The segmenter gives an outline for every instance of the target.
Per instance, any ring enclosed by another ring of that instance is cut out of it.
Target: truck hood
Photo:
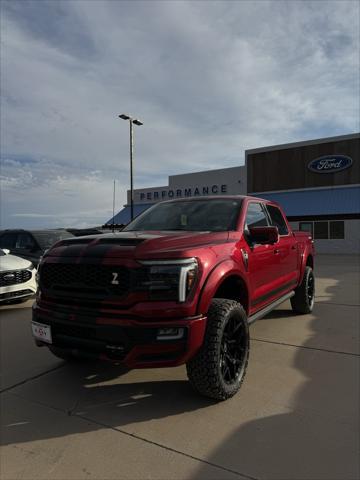
[[[130,232],[123,232],[104,234],[100,236],[88,236],[72,238],[64,240],[54,245],[46,254],[46,256],[67,257],[112,257],[144,259],[167,257],[185,256],[187,251],[206,246],[216,245],[228,242],[229,232],[223,232],[155,231],[148,232],[144,231]]]

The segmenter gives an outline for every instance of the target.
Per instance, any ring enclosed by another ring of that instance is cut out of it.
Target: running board
[[[265,316],[278,306],[295,295],[295,291],[291,291],[277,300],[272,303],[254,314],[248,318],[248,323],[250,324],[261,318]]]

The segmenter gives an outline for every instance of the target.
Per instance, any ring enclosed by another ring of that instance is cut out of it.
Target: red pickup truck
[[[220,400],[233,396],[239,389],[244,377],[249,357],[249,324],[267,313],[289,298],[294,312],[304,314],[312,311],[314,303],[314,244],[308,233],[292,231],[279,205],[259,198],[240,196],[217,196],[174,200],[156,204],[133,220],[122,232],[66,239],[55,244],[44,256],[39,267],[39,289],[33,309],[32,330],[37,346],[47,345],[54,354],[64,359],[83,357],[121,362],[128,368],[168,367],[185,364],[190,382],[201,394]]]

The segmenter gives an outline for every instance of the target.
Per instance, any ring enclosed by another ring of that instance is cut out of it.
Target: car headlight
[[[185,302],[196,280],[198,271],[198,261],[194,258],[170,260],[152,260],[139,262],[145,267],[138,282],[138,288],[149,290],[150,298],[160,300],[165,300]]]

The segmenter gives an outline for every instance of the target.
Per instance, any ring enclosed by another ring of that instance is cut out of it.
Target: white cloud
[[[359,2],[298,1],[208,2],[94,2],[84,1],[3,2],[1,76],[3,95],[2,122],[2,223],[7,226],[19,225],[20,217],[14,214],[40,212],[43,226],[55,222],[67,221],[66,213],[70,210],[74,224],[86,217],[92,223],[91,211],[96,212],[96,223],[106,221],[111,213],[112,179],[118,178],[119,207],[124,202],[128,176],[128,126],[116,116],[123,111],[139,115],[145,126],[135,129],[135,180],[137,187],[164,184],[170,174],[242,164],[244,149],[260,146],[359,131]]]

